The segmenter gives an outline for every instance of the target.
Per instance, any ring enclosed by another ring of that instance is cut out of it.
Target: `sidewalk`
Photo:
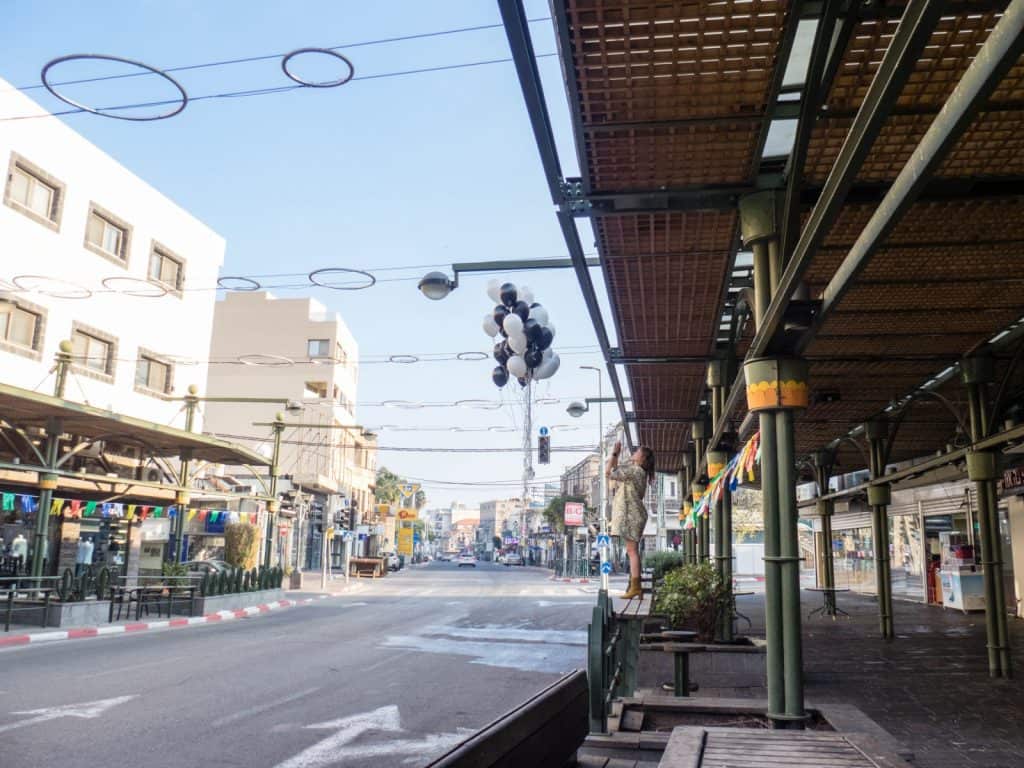
[[[1015,680],[991,680],[988,676],[984,613],[968,614],[898,600],[894,602],[896,640],[887,644],[879,639],[877,605],[874,598],[849,594],[839,595],[839,607],[851,613],[851,619],[807,618],[808,613],[821,605],[821,596],[804,592],[802,605],[805,694],[809,702],[841,702],[855,705],[914,751],[918,768],[1020,768],[1024,763],[1024,685]],[[744,622],[741,633],[764,637],[763,594],[738,598],[737,609],[751,618],[754,626],[748,631]],[[641,685],[650,689],[673,677],[669,654],[651,654],[653,664],[642,673]],[[747,688],[701,689],[701,696],[764,698],[763,680],[752,680]],[[1024,671],[1024,621],[1009,621],[1015,668]]]
[[[33,644],[112,636],[155,630],[178,629],[257,616],[274,611],[310,604],[317,600],[355,593],[365,587],[356,580],[345,586],[343,577],[336,589],[329,589],[325,592],[320,590],[286,591],[286,599],[264,603],[256,603],[241,609],[225,610],[200,616],[175,616],[171,618],[158,617],[150,620],[149,615],[137,621],[129,617],[98,625],[55,628],[44,628],[34,625],[12,624],[10,632],[0,632],[0,648]]]

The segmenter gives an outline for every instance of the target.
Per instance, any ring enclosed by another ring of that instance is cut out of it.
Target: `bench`
[[[428,765],[428,768],[510,768],[522,766],[533,768],[562,768],[575,762],[575,754],[586,738],[588,727],[587,677],[583,671],[578,670],[563,677],[521,705],[503,715]]]
[[[681,726],[673,729],[667,745],[658,764],[658,768],[701,768],[727,766],[734,768],[864,768],[893,768],[898,764],[888,759],[877,761],[870,758],[840,733],[832,731],[807,731],[688,726]]]
[[[598,594],[598,600],[592,611],[592,619],[588,629],[588,675],[590,690],[590,730],[596,733],[607,733],[608,711],[613,699],[632,695],[636,688],[641,636],[644,623],[650,617],[652,602],[650,595],[646,593],[640,597],[627,599],[610,596],[602,589]]]
[[[384,575],[384,558],[357,557],[350,557],[350,575],[360,577],[367,576],[372,578],[376,578]]]

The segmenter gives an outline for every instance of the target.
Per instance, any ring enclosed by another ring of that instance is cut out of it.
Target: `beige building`
[[[285,414],[287,424],[302,424],[284,430],[279,472],[308,504],[298,504],[293,512],[298,518],[289,540],[280,544],[292,552],[291,560],[312,568],[318,567],[321,530],[340,521],[343,510],[355,506],[352,526],[371,513],[376,464],[376,437],[357,426],[358,344],[339,315],[311,298],[282,299],[263,291],[230,293],[216,304],[210,354],[211,364],[207,394],[212,397],[277,398],[300,402],[303,411]],[[271,422],[280,405],[254,403],[207,403],[206,430],[227,436],[266,452],[272,444],[270,427],[254,424]],[[334,543],[340,549],[340,537]]]

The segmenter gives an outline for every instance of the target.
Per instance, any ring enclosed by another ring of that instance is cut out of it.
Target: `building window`
[[[37,352],[41,349],[43,316],[41,312],[33,311],[19,304],[4,301],[0,306],[0,346],[18,352]]]
[[[307,352],[309,358],[324,358],[330,355],[330,339],[308,339]]]
[[[130,237],[130,227],[123,221],[93,203],[90,208],[85,237],[85,247],[90,250],[122,266],[126,265],[128,260],[128,249]]]
[[[172,368],[171,364],[147,352],[140,350],[137,366],[135,382],[136,388],[147,393],[167,394],[171,392],[172,382]]]
[[[5,192],[4,200],[6,204],[54,230],[59,228],[63,199],[64,187],[62,183],[19,155],[12,153]]]
[[[114,356],[115,342],[113,338],[92,329],[86,329],[76,324],[72,332],[72,348],[73,364],[78,370],[112,380],[114,369]]]
[[[316,398],[321,399],[326,399],[328,396],[328,387],[327,382],[321,381],[308,381],[304,383],[305,391],[304,397],[308,399]]]
[[[154,245],[151,252],[148,273],[149,279],[166,287],[175,292],[180,292],[183,286],[184,276],[184,261],[161,246]]]

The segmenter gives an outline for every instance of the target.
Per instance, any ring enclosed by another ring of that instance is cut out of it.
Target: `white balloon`
[[[553,352],[550,357],[544,360],[538,368],[534,372],[535,379],[546,379],[551,377],[558,369],[560,365],[560,360],[558,354]]]
[[[528,341],[524,333],[519,333],[517,334],[509,334],[508,341],[509,345],[517,354],[522,355],[526,350],[528,346]]]
[[[498,334],[499,329],[490,312],[483,317],[482,328],[487,335],[492,338]]]
[[[530,308],[529,318],[535,320],[542,325],[547,325],[549,321],[549,316],[547,310],[542,306]]]
[[[515,355],[510,357],[507,363],[507,367],[509,374],[517,378],[524,377],[527,373],[527,367],[525,359],[519,355]]]
[[[488,282],[486,290],[488,296],[496,305],[501,303],[500,298],[500,289],[501,283],[498,279],[493,279]]]
[[[520,285],[518,288],[518,300],[530,304],[534,302],[534,296],[532,290],[526,285]]]
[[[547,360],[551,358],[554,352],[552,347],[549,347],[542,351],[543,360]]]
[[[507,335],[511,336],[516,335],[521,335],[523,331],[523,321],[516,313],[511,313],[505,317],[502,327]]]
[[[550,322],[546,322],[545,325],[551,333],[553,338],[554,337],[556,336],[556,329],[554,324]]]

